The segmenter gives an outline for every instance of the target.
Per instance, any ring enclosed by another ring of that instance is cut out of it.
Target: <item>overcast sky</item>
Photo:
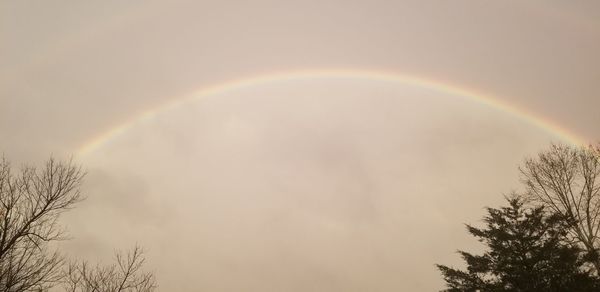
[[[467,236],[463,223],[479,221],[486,206],[498,206],[504,195],[519,189],[518,164],[560,137],[514,115],[447,92],[407,84],[334,76],[269,82],[214,94],[163,112],[133,127],[84,157],[75,157],[88,171],[84,189],[88,199],[64,218],[74,239],[63,245],[72,255],[97,260],[105,259],[115,248],[125,248],[138,242],[148,250],[148,266],[157,273],[161,291],[434,291],[444,287],[434,263],[460,264],[456,249],[478,250],[478,244]],[[586,1],[319,1],[0,1],[0,152],[16,163],[38,163],[52,154],[62,157],[74,156],[85,143],[143,112],[215,84],[281,72],[328,69],[383,71],[414,76],[496,96],[499,100],[556,123],[591,143],[599,140],[600,2]]]

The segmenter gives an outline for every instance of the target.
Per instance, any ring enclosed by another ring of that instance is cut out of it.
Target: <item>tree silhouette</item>
[[[596,272],[600,271],[600,258],[597,251],[600,247],[600,149],[594,146],[582,147],[577,147],[561,145],[551,145],[550,149],[542,152],[535,158],[529,158],[521,169],[523,180],[527,187],[527,198],[533,202],[545,207],[549,210],[568,218],[574,222],[569,228],[569,238],[587,251],[596,269]]]
[[[589,271],[578,247],[566,244],[562,241],[571,223],[557,214],[547,214],[543,207],[525,208],[522,198],[516,196],[507,199],[509,205],[499,209],[487,208],[487,214],[484,218],[485,225],[482,229],[467,225],[468,232],[488,247],[482,255],[476,255],[463,251],[459,251],[467,266],[467,270],[461,270],[442,265],[437,265],[447,284],[447,291],[599,291],[600,283]]]
[[[0,161],[0,292],[47,291],[61,283],[65,284],[79,275],[87,283],[96,283],[92,285],[79,285],[74,289],[68,291],[87,291],[108,292],[126,291],[151,292],[156,286],[153,274],[141,272],[144,259],[141,249],[137,246],[129,253],[125,255],[117,253],[117,265],[101,268],[90,269],[87,263],[66,265],[65,257],[56,250],[51,243],[66,239],[65,232],[58,223],[60,215],[72,208],[83,199],[80,190],[84,173],[81,168],[70,162],[59,162],[51,158],[42,168],[26,167],[15,173],[7,160],[3,158]]]
[[[71,163],[60,163],[51,158],[43,169],[25,168],[17,174],[13,173],[10,163],[3,158],[0,162],[0,291],[20,291],[43,290],[55,285],[60,279],[61,268],[64,260],[56,251],[52,251],[49,247],[49,243],[63,239],[63,231],[57,223],[59,215],[73,206],[82,199],[79,190],[83,176],[81,169]]]
[[[94,291],[111,292],[123,292],[127,291],[138,292],[149,292],[154,291],[157,286],[154,275],[151,273],[140,271],[145,261],[141,247],[136,246],[132,250],[125,254],[121,253],[116,253],[116,264],[108,266],[92,266],[86,262],[73,262],[66,269],[63,286],[67,292],[90,292]]]

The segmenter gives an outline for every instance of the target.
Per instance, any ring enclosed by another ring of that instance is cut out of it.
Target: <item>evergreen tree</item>
[[[467,225],[468,232],[489,248],[481,256],[462,251],[459,252],[467,265],[466,271],[452,268],[442,265],[437,265],[443,275],[449,291],[600,291],[600,282],[589,270],[589,264],[584,261],[583,253],[578,247],[567,244],[563,241],[568,232],[569,222],[559,215],[549,215],[540,207],[530,209],[523,206],[523,200],[517,197],[507,199],[509,205],[499,209],[487,208],[488,214],[484,217],[485,227],[482,229]]]

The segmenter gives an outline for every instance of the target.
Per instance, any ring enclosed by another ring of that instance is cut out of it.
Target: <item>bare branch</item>
[[[139,246],[135,246],[133,249],[126,253],[118,252],[115,253],[116,264],[108,266],[97,266],[91,269],[88,263],[84,262],[76,262],[69,264],[65,271],[63,286],[65,290],[73,292],[91,292],[95,291],[102,292],[154,292],[157,286],[154,274],[141,271],[145,261],[143,251]]]
[[[3,157],[0,163],[0,291],[39,291],[46,290],[59,282],[64,258],[56,252],[51,251],[48,246],[50,242],[63,239],[64,231],[60,229],[57,221],[60,215],[71,208],[82,199],[79,189],[84,175],[80,168],[70,161],[65,163],[59,162],[51,158],[42,168],[25,167],[19,173],[13,173],[10,163]]]
[[[590,253],[597,254],[600,244],[600,239],[598,235],[600,228],[600,185],[597,180],[600,175],[600,148],[592,146],[578,148],[562,145],[552,144],[550,149],[539,154],[538,157],[526,160],[521,170],[523,181],[527,187],[529,200],[538,204],[543,205],[557,213],[570,219],[575,222],[569,231],[572,237],[570,240],[577,243]],[[597,258],[594,263],[596,270],[600,272],[600,258]]]

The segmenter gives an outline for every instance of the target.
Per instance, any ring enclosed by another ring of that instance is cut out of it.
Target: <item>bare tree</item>
[[[71,263],[66,270],[64,278],[64,287],[66,291],[71,292],[150,292],[155,290],[157,286],[154,275],[148,272],[143,272],[141,269],[145,261],[142,249],[137,246],[125,254],[118,252],[116,255],[116,264],[108,266],[102,266],[98,265],[92,268],[86,261]]]
[[[528,159],[520,170],[523,175],[523,180],[527,187],[528,196],[532,201],[545,206],[574,222],[570,230],[570,238],[574,243],[578,244],[586,250],[590,256],[597,272],[600,272],[600,259],[597,252],[600,247],[599,231],[600,227],[600,148],[596,146],[578,147],[552,144],[550,149],[541,153],[535,158]]]
[[[51,242],[64,239],[64,233],[57,221],[61,213],[71,208],[82,199],[79,189],[84,175],[79,167],[70,162],[61,163],[51,159],[40,169],[29,167],[23,169],[17,173],[13,173],[9,162],[3,158],[0,162],[0,291],[14,292],[27,291],[44,291],[58,283],[61,278],[61,269],[64,261],[63,257],[49,246]]]

